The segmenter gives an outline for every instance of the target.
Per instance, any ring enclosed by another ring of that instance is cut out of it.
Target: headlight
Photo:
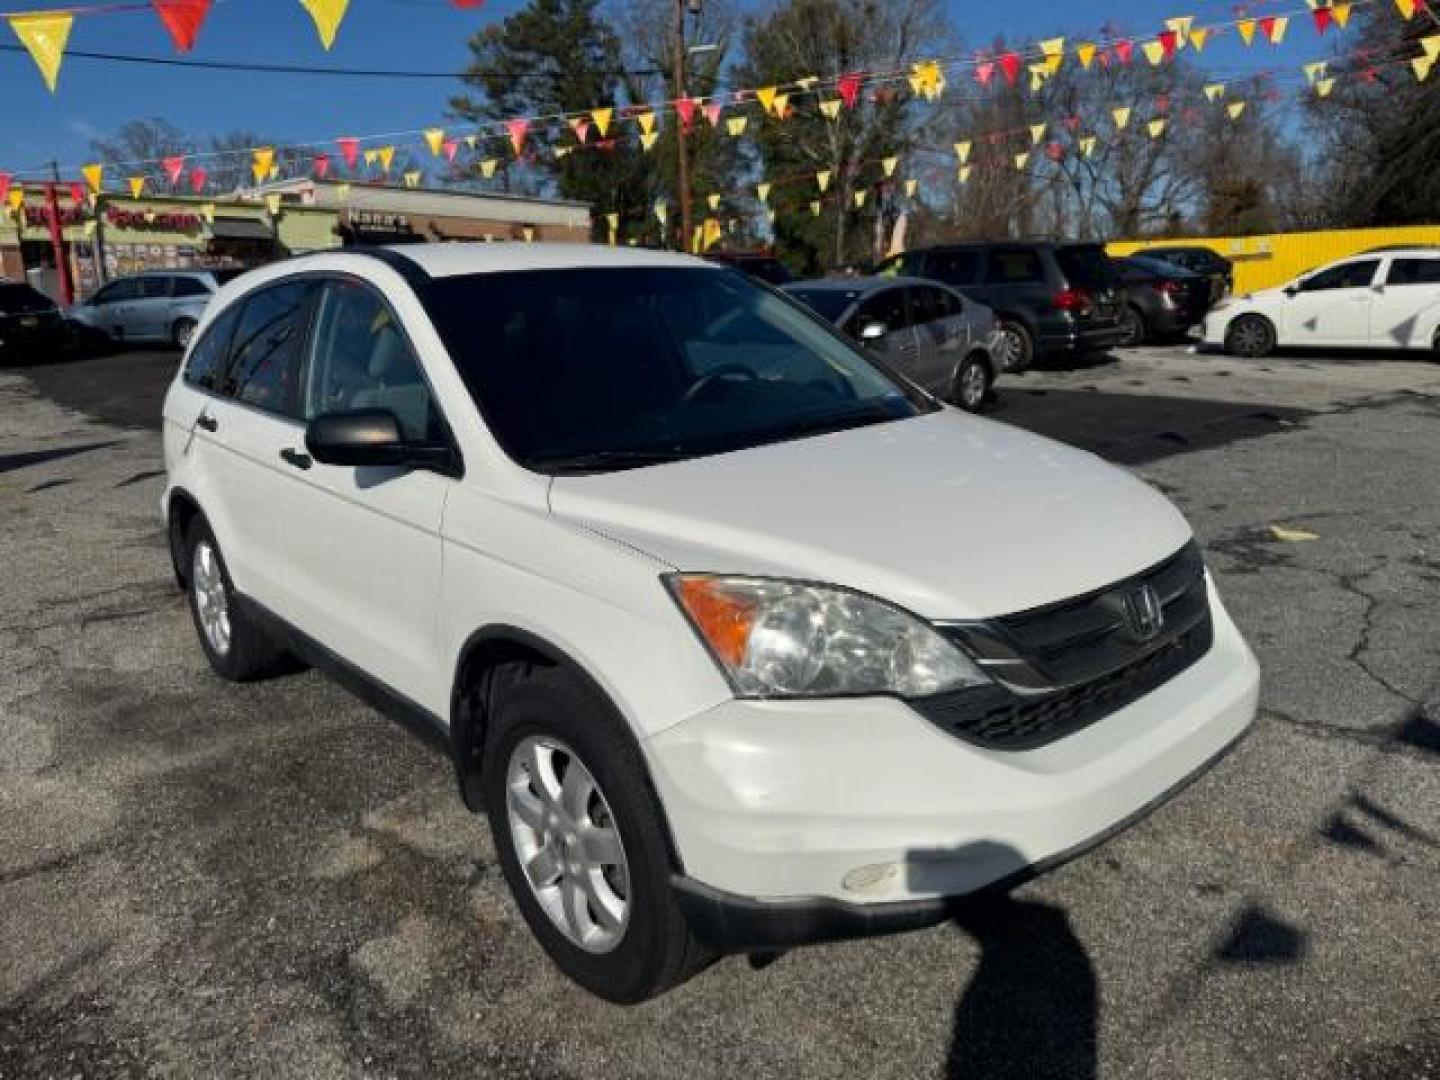
[[[973,661],[923,621],[885,602],[843,589],[784,581],[681,574],[664,579],[676,600],[740,696],[757,698],[895,694],[904,697],[922,697],[989,683]]]

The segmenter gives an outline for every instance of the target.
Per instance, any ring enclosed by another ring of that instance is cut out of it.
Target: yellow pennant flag
[[[772,189],[772,184],[768,182],[762,182],[757,185],[757,196],[761,202],[766,202]]]
[[[882,164],[884,175],[888,178],[893,177],[898,166],[899,160],[899,156],[893,156],[883,159]]]
[[[1217,101],[1225,95],[1225,88],[1224,84],[1210,84],[1205,86],[1204,93],[1208,101],[1212,103]]]
[[[1315,88],[1317,95],[1321,98],[1325,98],[1329,96],[1333,90],[1336,79],[1329,77],[1318,80],[1315,84]]]
[[[273,193],[265,195],[265,200],[268,212],[273,217],[279,215],[281,207],[282,197],[277,193]]]
[[[1049,74],[1055,74],[1060,68],[1063,62],[1065,43],[1065,38],[1061,37],[1042,41],[1040,43],[1041,52],[1044,57],[1044,64]]]
[[[1032,145],[1038,145],[1044,137],[1047,129],[1047,124],[1042,123],[1031,126],[1029,130],[1032,140]]]
[[[857,208],[863,208],[866,202],[868,192],[864,190],[859,190],[853,193],[854,203]]]
[[[653,132],[655,127],[656,119],[654,112],[648,110],[637,115],[636,120],[643,134],[649,134]]]
[[[403,173],[403,180],[406,187],[411,188],[418,188],[422,175],[421,171],[417,170],[410,170]]]
[[[662,227],[666,227],[668,220],[668,204],[664,199],[658,199],[653,206],[652,211]]]
[[[760,88],[756,90],[756,97],[763,109],[767,112],[773,112],[775,102],[777,95],[777,87],[773,86],[769,86]]]
[[[1432,59],[1440,58],[1440,34],[1434,34],[1421,39],[1420,42],[1426,56]]]
[[[819,83],[819,76],[809,75],[796,80],[796,85],[805,91],[810,91]]]
[[[613,107],[603,107],[591,111],[591,117],[601,138],[606,137],[612,121],[614,111]]]
[[[1132,110],[1129,106],[1113,109],[1112,115],[1115,125],[1119,130],[1126,130],[1130,121]]]
[[[433,156],[438,157],[441,153],[445,135],[443,129],[437,128],[430,128],[423,131],[423,136],[428,147]]]
[[[345,16],[349,0],[300,0],[301,4],[310,15],[314,23],[322,45],[328,51],[332,47],[340,24]]]
[[[967,184],[972,174],[973,167],[967,165],[959,168],[957,174],[957,179],[960,184]]]
[[[774,100],[774,112],[776,117],[784,120],[789,106],[790,93],[776,93]]]
[[[393,161],[395,150],[394,146],[384,146],[377,149],[377,159],[382,170],[387,173],[390,171]]]
[[[97,195],[101,192],[103,181],[104,165],[99,163],[93,163],[82,166],[82,174],[91,193]]]
[[[1082,156],[1087,157],[1091,157],[1097,145],[1097,139],[1093,136],[1084,136],[1079,141],[1079,146]]]
[[[945,81],[940,61],[928,60],[913,64],[911,71],[911,83],[918,94],[931,101],[938,99],[944,91]]]
[[[372,148],[364,149],[363,158],[365,165],[369,166],[373,166],[376,162],[378,158],[378,151]]]
[[[1166,121],[1163,119],[1154,119],[1149,122],[1148,127],[1149,134],[1152,139],[1157,139],[1164,133],[1166,126]]]
[[[1282,42],[1288,29],[1289,19],[1287,16],[1276,16],[1271,24],[1269,39],[1271,43],[1277,45]]]
[[[914,179],[907,179],[905,183],[905,193],[907,197],[914,198],[918,189],[918,181]]]
[[[659,133],[653,130],[648,132],[642,132],[641,137],[641,142],[643,151],[648,152],[652,150],[659,138]]]
[[[138,199],[142,194],[145,184],[145,178],[141,176],[128,177],[128,184],[132,199]]]
[[[490,179],[494,177],[498,166],[498,159],[486,159],[481,162],[481,171],[483,178]]]
[[[8,203],[12,211],[19,211],[23,206],[25,197],[23,189],[19,187],[12,187],[6,197]]]
[[[972,141],[968,141],[957,142],[954,147],[958,159],[961,164],[968,163],[972,149]]]
[[[1422,82],[1427,80],[1436,62],[1435,58],[1426,56],[1414,58],[1411,62],[1412,68],[1418,81]]]
[[[553,151],[554,155],[557,160],[562,160],[570,154],[574,148],[562,146],[556,146]]]
[[[768,223],[772,225],[775,223],[777,214],[775,210],[767,208],[765,211],[765,217]]]
[[[1089,70],[1094,60],[1096,54],[1097,48],[1095,44],[1086,42],[1079,45],[1076,49],[1076,53],[1083,69]]]
[[[1413,18],[1419,6],[1419,0],[1395,0],[1395,4],[1401,15],[1407,21]]]
[[[720,207],[722,199],[721,195],[717,193],[712,193],[707,198],[707,203],[711,211],[718,211]]]
[[[1146,58],[1152,66],[1158,66],[1163,62],[1165,55],[1164,47],[1158,40],[1151,40],[1143,43],[1142,49]]]
[[[719,221],[713,218],[708,218],[704,223],[703,245],[707,251],[723,238],[723,230]]]
[[[1177,48],[1184,48],[1189,37],[1195,20],[1193,16],[1183,16],[1166,19],[1165,25],[1175,36]]]
[[[830,170],[821,170],[816,173],[815,177],[819,191],[823,194],[828,190],[830,183],[832,174]]]
[[[200,208],[201,214],[207,223],[213,225],[215,220],[216,208],[213,203],[205,203]]]
[[[1227,112],[1231,120],[1238,120],[1245,110],[1246,104],[1243,100],[1230,103],[1227,107]]]
[[[263,182],[269,175],[274,163],[275,150],[267,147],[253,150],[252,173],[257,184]]]
[[[1029,69],[1031,74],[1030,87],[1031,93],[1038,93],[1049,76],[1049,72],[1045,65],[1042,63],[1031,65]]]
[[[1248,46],[1252,44],[1255,35],[1257,23],[1255,19],[1242,19],[1236,25],[1237,29],[1245,45]]]
[[[606,215],[607,226],[609,237],[609,241],[611,245],[615,244],[619,229],[620,221],[620,216],[618,212],[611,212]]]
[[[740,137],[745,132],[748,122],[748,118],[744,116],[733,116],[726,119],[727,133],[732,137]]]
[[[820,110],[825,117],[832,121],[837,120],[843,103],[841,99],[837,98],[832,100],[824,100],[819,103]]]
[[[1016,169],[1021,171],[1025,169],[1030,159],[1029,151],[1016,154],[1014,160]]]
[[[1198,27],[1191,30],[1188,36],[1191,44],[1197,52],[1203,52],[1211,32],[1208,28]]]
[[[54,93],[74,17],[71,13],[32,13],[7,16],[10,26],[38,67],[49,90]]]
[[[1339,27],[1344,28],[1347,26],[1351,15],[1352,5],[1349,1],[1342,3],[1336,3],[1331,5],[1332,18]]]
[[[822,204],[818,199],[810,203],[810,207],[812,216],[816,217],[820,216]]]
[[[1322,60],[1304,65],[1302,69],[1304,73],[1308,84],[1315,85],[1326,73],[1328,64]]]
[[[469,149],[474,150],[478,140],[476,134],[470,134],[465,136],[464,137],[464,141]]]

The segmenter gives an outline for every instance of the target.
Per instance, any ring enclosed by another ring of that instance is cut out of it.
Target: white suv
[[[237,681],[272,672],[283,652],[323,666],[445,749],[471,809],[487,808],[499,859],[525,919],[556,963],[579,983],[614,1001],[641,1001],[675,984],[711,956],[915,927],[943,919],[956,897],[1013,883],[1075,855],[1152,808],[1233,744],[1253,719],[1257,664],[1220,603],[1185,520],[1150,487],[1087,454],[940,405],[789,300],[726,269],[680,255],[536,244],[426,247],[313,255],[251,273],[224,288],[210,308],[164,405],[168,535],[204,650],[218,674]]]

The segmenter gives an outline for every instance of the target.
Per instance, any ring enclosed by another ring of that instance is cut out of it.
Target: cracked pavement
[[[1362,357],[1290,357],[1255,364],[1167,349],[1127,352],[1116,362],[1005,380],[995,417],[1088,447],[1133,468],[1177,502],[1196,528],[1223,596],[1263,664],[1262,712],[1251,738],[1195,786],[1102,849],[946,926],[907,936],[799,950],[762,965],[730,957],[656,1003],[623,1010],[590,998],[555,975],[509,901],[483,823],[460,807],[446,762],[314,672],[236,688],[210,676],[170,571],[156,508],[161,462],[152,420],[174,356],[139,352],[0,376],[0,1017],[0,1078],[175,1076],[845,1077],[1440,1077],[1440,474],[1440,365]]]

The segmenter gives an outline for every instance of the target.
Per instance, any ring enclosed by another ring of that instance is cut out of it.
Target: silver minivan
[[[94,344],[107,342],[168,343],[182,349],[186,348],[211,296],[221,285],[244,271],[238,269],[154,271],[113,280],[88,299],[73,306],[68,315],[84,341]]]
[[[937,282],[915,278],[872,277],[823,279],[791,283],[781,288],[870,350],[900,373],[938,397],[971,412],[981,411],[990,395],[998,368],[993,353],[995,322],[992,310]]]

